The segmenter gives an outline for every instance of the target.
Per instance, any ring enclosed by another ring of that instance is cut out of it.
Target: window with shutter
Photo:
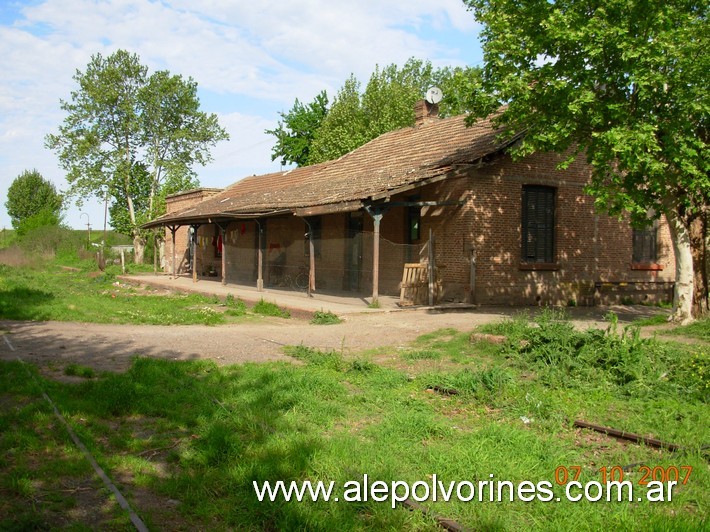
[[[555,189],[551,187],[532,185],[525,185],[522,190],[521,259],[523,263],[543,263],[550,264],[554,263]]]
[[[657,262],[657,227],[654,225],[646,228],[640,229],[633,228],[632,233],[632,242],[633,246],[632,255],[632,262],[639,264],[651,264]]]

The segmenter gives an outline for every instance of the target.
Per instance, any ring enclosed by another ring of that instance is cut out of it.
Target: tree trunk
[[[694,292],[693,315],[697,318],[710,311],[710,302],[709,298],[710,288],[710,278],[709,274],[710,260],[710,239],[708,233],[708,214],[707,210],[703,210],[699,216],[693,220],[690,226],[690,235],[694,264]]]
[[[134,264],[142,264],[144,261],[145,243],[145,239],[138,234],[133,235],[134,257]]]
[[[668,222],[675,256],[676,274],[674,293],[673,308],[670,320],[682,323],[687,323],[693,320],[692,314],[694,283],[694,277],[693,256],[689,231],[673,207],[666,210],[666,218]]]

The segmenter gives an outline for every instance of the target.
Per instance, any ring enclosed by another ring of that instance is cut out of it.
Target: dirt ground
[[[0,321],[0,358],[8,360],[20,359],[36,364],[47,374],[61,375],[64,367],[71,363],[88,366],[100,371],[123,371],[129,367],[132,357],[137,355],[177,360],[210,359],[220,364],[293,360],[283,354],[283,346],[302,344],[325,350],[332,349],[349,353],[382,346],[396,347],[405,345],[421,335],[442,328],[453,328],[466,332],[479,325],[503,319],[520,310],[505,308],[485,308],[477,310],[450,312],[415,310],[346,315],[342,323],[333,325],[314,325],[299,319],[266,318],[255,322],[216,326],[168,326],[95,324],[64,322],[34,322]],[[572,317],[577,327],[605,326],[602,317],[610,310],[617,312],[622,322],[659,313],[658,309],[647,307],[621,307],[617,308],[572,309]]]

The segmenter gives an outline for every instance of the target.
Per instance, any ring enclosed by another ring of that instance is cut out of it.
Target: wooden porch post
[[[313,234],[313,229],[309,221],[305,217],[303,219],[308,228],[309,252],[309,274],[307,292],[308,297],[312,297],[312,292],[315,291],[315,250]]]
[[[257,265],[257,291],[262,292],[264,291],[263,282],[263,240],[262,242],[263,234],[262,227],[260,222],[258,219],[254,219],[256,224],[258,233]]]
[[[312,292],[315,291],[315,256],[314,243],[312,233],[309,229],[309,277],[308,288],[307,293],[308,297],[312,297]]]
[[[429,232],[428,255],[428,302],[429,306],[434,306],[435,274],[435,262],[434,239],[432,230],[430,227]]]
[[[173,225],[168,227],[171,232],[172,240],[172,277],[176,279],[176,252],[175,248],[176,244],[176,232],[179,226]]]
[[[220,230],[222,248],[221,251],[221,260],[222,278],[221,282],[223,286],[227,284],[226,277],[226,227],[222,227],[221,225],[217,224]]]
[[[193,250],[192,257],[192,263],[193,283],[197,283],[197,268],[198,234],[199,225],[193,225],[194,231],[191,244]]]
[[[378,210],[373,213],[369,212],[373,219],[374,230],[373,243],[373,268],[372,291],[372,295],[373,303],[379,299],[379,271],[380,231],[380,223],[383,216],[381,211]]]

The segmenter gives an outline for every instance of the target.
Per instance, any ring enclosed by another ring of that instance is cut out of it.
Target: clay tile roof
[[[317,206],[337,205],[345,202],[364,201],[398,188],[419,183],[425,184],[428,179],[446,174],[459,165],[472,164],[506,147],[497,140],[499,131],[494,128],[489,118],[478,122],[471,127],[466,127],[463,115],[449,118],[425,121],[423,124],[386,133],[336,160],[286,171],[247,177],[188,209],[164,215],[146,226],[158,226],[166,223],[209,218],[224,218],[253,215],[266,215],[277,212]]]

